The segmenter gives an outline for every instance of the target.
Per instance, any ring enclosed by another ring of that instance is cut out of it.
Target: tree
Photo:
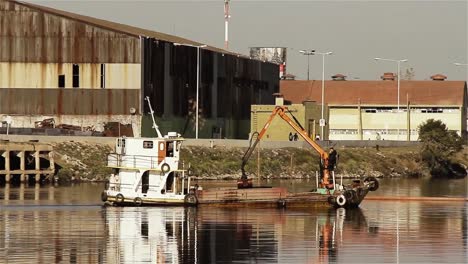
[[[445,124],[439,120],[430,119],[418,126],[419,135],[419,139],[422,143],[421,154],[422,159],[428,166],[432,176],[437,176],[454,177],[466,176],[466,170],[458,164],[451,161],[450,157],[454,154],[463,149],[463,139],[454,131],[449,131]]]
[[[408,68],[410,69],[406,69],[405,73],[402,79],[405,80],[413,80],[415,76],[415,72],[413,68]]]

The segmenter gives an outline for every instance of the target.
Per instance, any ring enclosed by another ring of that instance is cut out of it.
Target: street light
[[[315,52],[314,50],[313,55],[318,54],[318,55],[322,55],[322,84],[321,99],[322,103],[321,108],[321,118],[320,122],[321,130],[321,138],[323,141],[324,137],[324,129],[325,125],[324,114],[324,98],[325,74],[325,56],[327,55],[331,55],[334,53],[330,52]]]
[[[383,61],[387,61],[396,62],[397,64],[397,113],[401,112],[400,111],[400,66],[401,62],[406,62],[409,60],[405,59],[398,60],[392,59],[378,58],[374,58],[374,60],[379,61],[379,60]],[[397,128],[398,132],[397,130],[397,140],[399,137],[399,128]]]
[[[197,71],[196,90],[196,116],[195,114],[196,120],[196,124],[195,133],[196,139],[198,139],[199,123],[199,86],[200,80],[199,82],[200,74],[200,48],[204,48],[208,46],[206,45],[197,45],[178,43],[173,43],[174,46],[182,46],[193,47],[197,49]]]
[[[397,62],[397,109],[399,113],[400,107],[400,63],[402,62],[406,62],[409,60],[405,59],[398,60],[390,59],[378,58],[374,58],[374,60],[379,61],[377,60],[386,61]]]
[[[300,50],[299,52],[304,55],[307,55],[308,56],[307,67],[307,80],[309,80],[309,72],[310,66],[309,68],[310,62],[310,55],[314,55],[315,50]]]
[[[458,63],[453,63],[454,65],[459,66],[468,66],[468,64]]]

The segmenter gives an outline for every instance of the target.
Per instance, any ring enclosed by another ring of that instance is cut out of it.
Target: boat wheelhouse
[[[179,164],[180,150],[183,139],[180,135],[174,132],[170,132],[162,138],[131,138],[121,137],[116,139],[115,148],[115,152],[108,155],[107,165],[113,169],[113,174],[110,176],[108,188],[103,192],[103,200],[120,204],[129,203],[137,205],[146,204],[181,204],[190,203],[190,177],[188,177],[185,170],[178,168],[182,165]]]
[[[183,165],[179,164],[181,146],[184,139],[181,135],[175,132],[170,132],[163,137],[154,119],[152,107],[147,96],[146,99],[150,109],[150,113],[153,120],[153,127],[159,137],[153,138],[134,138],[120,137],[116,139],[115,146],[115,152],[108,155],[107,165],[114,170],[109,179],[109,184],[103,192],[101,197],[104,202],[109,202],[122,205],[127,204],[141,205],[143,204],[197,204],[197,199],[194,193],[194,187],[190,187],[191,178],[187,175]]]

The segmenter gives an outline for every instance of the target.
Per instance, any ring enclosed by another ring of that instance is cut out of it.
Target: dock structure
[[[14,175],[19,175],[20,182],[29,181],[29,177],[34,176],[35,182],[40,182],[42,175],[52,180],[55,172],[55,168],[53,147],[51,145],[37,142],[18,142],[0,141],[0,177],[4,175],[5,182],[8,183],[12,180]],[[47,162],[43,162],[41,167],[41,159],[49,161]]]

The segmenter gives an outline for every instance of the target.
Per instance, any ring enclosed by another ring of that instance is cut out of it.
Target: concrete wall
[[[82,131],[97,131],[101,132],[104,131],[104,125],[109,122],[118,122],[124,125],[130,124],[132,125],[134,136],[140,136],[141,116],[137,115],[66,115],[31,115],[27,116],[19,115],[17,116],[10,116],[12,121],[10,125],[11,128],[35,128],[35,122],[50,118],[53,118],[56,126],[60,124],[64,124],[78,126],[82,128]],[[5,115],[0,115],[0,122],[5,120],[7,116]],[[5,127],[6,125],[0,123],[0,127]]]
[[[73,74],[73,63],[12,63],[2,62],[0,65],[0,88],[58,88],[58,75],[65,75],[65,88],[72,88]],[[104,88],[110,88],[139,89],[141,86],[141,64],[128,64],[116,63],[114,64],[104,64]],[[79,88],[101,88],[101,64],[83,63],[78,63],[79,67]]]

